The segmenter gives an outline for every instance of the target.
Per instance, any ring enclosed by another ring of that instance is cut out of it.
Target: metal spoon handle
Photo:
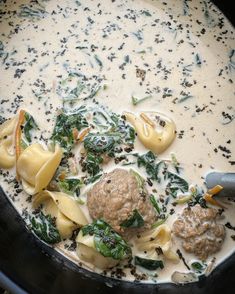
[[[234,197],[235,199],[235,173],[224,173],[216,172],[212,172],[206,175],[206,185],[208,188],[209,189],[215,186],[216,185],[220,185],[224,188],[223,189],[218,195],[223,197],[227,196],[228,197]]]

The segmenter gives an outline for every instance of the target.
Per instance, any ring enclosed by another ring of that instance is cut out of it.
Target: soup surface
[[[94,0],[70,1],[39,0],[35,1],[0,1],[0,122],[2,126],[0,130],[0,177],[1,185],[32,231],[40,238],[78,265],[111,277],[148,282],[175,282],[180,283],[194,281],[202,274],[207,274],[234,251],[235,233],[235,201],[226,197],[213,203],[212,194],[220,191],[218,186],[208,194],[204,181],[207,173],[213,171],[234,172],[235,160],[235,105],[234,94],[235,52],[234,29],[228,21],[211,2],[203,1]]]

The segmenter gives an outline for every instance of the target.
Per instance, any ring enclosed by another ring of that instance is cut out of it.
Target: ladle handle
[[[208,189],[212,188],[216,185],[220,185],[224,188],[223,189],[218,195],[224,197],[234,197],[235,199],[235,173],[224,173],[216,172],[212,172],[206,175],[206,185]]]

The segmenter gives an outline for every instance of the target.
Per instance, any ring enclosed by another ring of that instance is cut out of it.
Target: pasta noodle
[[[0,126],[0,167],[3,168],[10,168],[14,166],[15,162],[15,153],[13,149],[14,141],[14,132],[17,120],[17,118],[16,117],[6,121],[1,125]]]
[[[140,234],[140,238],[135,237],[135,243],[138,250],[143,251],[141,252],[147,251],[148,256],[153,259],[157,258],[158,254],[157,253],[156,248],[161,248],[162,251],[165,257],[175,262],[178,262],[178,257],[171,249],[172,245],[171,240],[171,231],[168,225],[164,224],[162,224],[156,228],[146,231]]]
[[[64,193],[60,192],[51,192],[46,190],[36,195],[33,204],[35,208],[43,204],[43,210],[45,214],[50,214],[51,216],[56,218],[56,226],[60,234],[63,239],[68,238],[72,235],[73,230],[77,228],[87,224],[87,220],[82,211],[77,201],[73,199],[68,195]]]
[[[98,252],[95,247],[94,240],[94,235],[85,235],[84,237],[81,229],[76,239],[77,245],[77,251],[78,257],[82,260],[86,262],[88,262],[101,269],[111,268],[111,267],[115,266],[118,262],[118,260],[114,260],[113,258],[109,257],[105,257]]]
[[[53,152],[46,150],[40,144],[36,143],[26,148],[21,154],[17,162],[17,169],[20,176],[22,180],[22,184],[24,189],[28,194],[33,195],[41,191],[47,187],[53,176],[61,160],[62,156],[62,151],[58,144],[55,147],[55,151]]]
[[[144,146],[157,154],[161,153],[166,150],[173,141],[175,137],[175,130],[176,130],[174,122],[170,119],[164,115],[156,112],[149,113],[154,116],[158,118],[158,120],[164,122],[164,124],[158,123],[162,126],[162,130],[156,130],[154,122],[144,113],[141,113],[140,118],[129,112],[124,113],[127,120],[132,124],[136,131],[140,140]]]

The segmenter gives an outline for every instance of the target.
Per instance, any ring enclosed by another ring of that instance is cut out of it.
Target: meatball
[[[97,219],[101,218],[111,225],[118,233],[133,232],[133,229],[125,229],[120,226],[122,223],[133,215],[133,211],[136,210],[140,213],[144,220],[144,226],[140,229],[148,229],[156,220],[156,213],[149,199],[149,196],[146,191],[143,193],[139,186],[135,176],[126,170],[122,169],[114,169],[112,172],[108,173],[97,183],[93,187],[88,193],[87,203],[89,212],[93,219]]]
[[[174,222],[173,227],[173,231],[175,235],[183,239],[182,243],[183,247],[186,251],[194,254],[202,260],[206,260],[208,256],[220,250],[225,237],[225,229],[223,225],[217,224],[216,220],[218,213],[216,209],[210,208],[203,208],[198,204],[193,207],[188,207],[184,209],[180,217]]]

